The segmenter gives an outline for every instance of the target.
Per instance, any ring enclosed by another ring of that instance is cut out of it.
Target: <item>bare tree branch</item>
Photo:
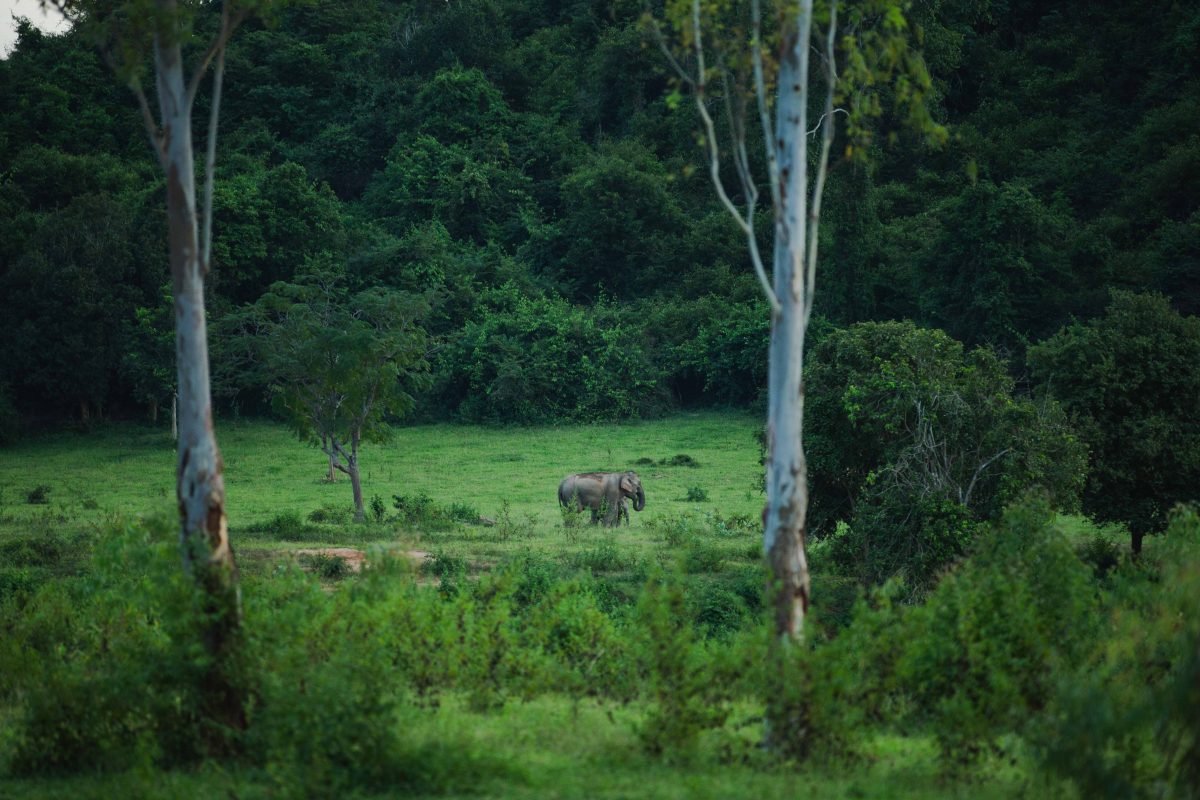
[[[809,212],[807,244],[808,253],[805,260],[806,282],[803,312],[806,325],[812,314],[819,236],[819,224],[824,187],[827,174],[829,156],[834,136],[834,113],[833,100],[836,87],[835,44],[837,13],[837,0],[831,0],[829,25],[826,38],[826,86],[825,111],[819,123],[823,130],[821,149],[817,171],[812,191],[812,199]]]
[[[694,48],[697,61],[699,79],[694,85],[695,104],[702,120],[709,152],[709,169],[710,177],[721,202],[738,223],[750,242],[754,243],[756,238],[751,223],[752,215],[744,216],[729,197],[719,173],[720,161],[718,141],[714,123],[705,103],[705,78],[706,68],[701,34],[700,7],[699,0],[693,0],[692,15],[694,38]],[[758,279],[774,315],[779,315],[781,307],[768,278],[756,245],[751,246],[752,261]]]

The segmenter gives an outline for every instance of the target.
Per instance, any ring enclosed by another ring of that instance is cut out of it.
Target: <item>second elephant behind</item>
[[[562,506],[575,511],[581,511],[585,508],[591,509],[591,523],[599,522],[602,513],[605,526],[619,525],[625,498],[632,498],[634,510],[640,512],[645,507],[645,495],[638,474],[633,471],[608,473],[585,473],[568,476],[559,484],[558,499]],[[623,514],[628,520],[628,511]]]

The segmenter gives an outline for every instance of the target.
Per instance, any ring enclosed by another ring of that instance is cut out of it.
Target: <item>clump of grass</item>
[[[305,522],[297,512],[290,511],[279,513],[267,521],[251,525],[246,528],[246,532],[260,535],[266,538],[287,541],[306,541],[325,537],[321,532]]]
[[[665,459],[659,462],[659,466],[687,467],[690,468],[697,468],[700,466],[699,462],[688,454],[678,454],[668,459]]]
[[[642,457],[632,462],[636,465],[643,466],[654,466],[657,462],[652,458],[646,457]]]
[[[93,511],[99,509],[99,503],[93,498],[84,498],[81,504],[84,510]]]
[[[690,574],[719,572],[726,553],[720,547],[706,542],[696,541],[690,545],[684,555],[683,564],[685,571]]]
[[[310,512],[306,517],[309,522],[321,524],[348,524],[352,519],[354,510],[338,506],[327,505]]]
[[[707,491],[700,487],[689,487],[686,496],[683,500],[690,502],[706,502],[709,498]]]
[[[629,560],[623,556],[613,541],[606,539],[598,542],[591,547],[575,554],[570,559],[571,566],[594,573],[611,573],[625,570],[630,564]]]
[[[39,484],[26,493],[26,503],[33,505],[41,505],[48,504],[49,500],[48,498],[51,488],[47,485],[43,484]]]

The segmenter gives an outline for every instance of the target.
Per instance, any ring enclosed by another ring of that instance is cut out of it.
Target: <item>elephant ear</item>
[[[634,482],[629,473],[627,473],[622,475],[619,484],[619,488],[622,495],[627,496],[633,496],[636,490]]]

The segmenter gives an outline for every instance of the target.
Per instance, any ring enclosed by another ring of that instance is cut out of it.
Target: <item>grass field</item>
[[[753,742],[754,725],[748,725],[739,748],[731,755],[728,741],[710,742],[685,763],[670,763],[642,754],[632,732],[639,719],[636,707],[541,698],[485,714],[473,713],[452,703],[438,710],[415,713],[403,721],[406,736],[430,777],[449,788],[433,795],[407,790],[384,796],[556,799],[563,800],[650,798],[665,800],[757,798],[875,799],[969,798],[973,800],[1049,796],[1048,792],[1012,764],[989,763],[969,779],[950,780],[940,773],[934,743],[922,737],[878,736],[862,759],[851,762],[784,767],[771,763]],[[259,772],[229,769],[213,764],[192,770],[148,773],[136,771],[100,777],[0,781],[2,796],[28,800],[138,798],[170,800],[177,798],[252,798],[280,796],[268,777]]]
[[[353,525],[344,520],[352,506],[349,480],[340,473],[336,483],[326,483],[324,456],[277,424],[243,421],[218,423],[218,434],[226,465],[227,511],[236,548],[253,561],[266,550],[393,541],[408,548],[449,552],[480,564],[520,551],[568,553],[585,550],[597,541],[611,541],[633,551],[645,549],[655,527],[682,514],[757,517],[763,498],[754,486],[759,454],[753,435],[760,422],[749,415],[705,413],[635,424],[528,428],[489,428],[443,425],[397,428],[390,443],[365,445],[361,458],[365,498],[381,497],[388,516],[394,516],[393,495],[426,495],[437,505],[461,504],[507,524],[503,531],[470,525],[439,533],[390,522]],[[172,513],[174,501],[174,450],[166,432],[133,425],[112,425],[84,435],[62,433],[29,440],[5,451],[0,463],[0,535],[42,525],[82,529],[115,517]],[[563,476],[577,471],[638,469],[648,497],[645,512],[631,514],[630,525],[614,533],[588,527],[565,530],[555,491]],[[680,455],[689,456],[696,466],[657,466],[645,461],[663,462]],[[311,524],[307,516],[325,508],[333,524]],[[29,504],[27,496],[39,486],[48,487],[42,504]],[[701,502],[687,501],[688,491],[700,489],[708,498]]]
[[[464,564],[475,575],[510,557],[531,554],[625,584],[627,597],[635,593],[648,565],[684,557],[691,581],[737,581],[760,585],[758,516],[764,500],[753,484],[758,471],[757,418],[742,414],[702,413],[627,425],[495,429],[444,425],[399,428],[390,443],[366,445],[362,457],[365,496],[381,495],[388,507],[382,521],[353,524],[349,482],[325,483],[323,456],[276,424],[248,421],[220,422],[217,433],[225,456],[229,519],[249,593],[257,581],[271,581],[271,565],[288,557],[286,550],[326,545],[418,549]],[[709,797],[1005,797],[1040,794],[1022,767],[986,760],[968,781],[943,776],[932,741],[920,735],[879,734],[856,762],[787,767],[771,764],[757,745],[760,710],[746,708],[743,722],[714,733],[686,763],[670,763],[644,754],[636,734],[642,706],[544,696],[485,713],[470,711],[449,694],[441,708],[412,709],[402,724],[418,758],[428,760],[430,769],[464,770],[463,757],[483,759],[460,778],[439,778],[441,795],[544,798]],[[143,515],[169,517],[173,506],[174,447],[165,432],[132,425],[111,425],[86,434],[48,434],[0,452],[0,543],[44,531],[87,540],[110,521]],[[0,781],[0,797],[275,797],[272,780],[260,772],[207,766],[181,772],[133,772],[98,777]],[[565,525],[556,500],[557,483],[568,472],[637,468],[647,495],[646,510],[620,530]],[[391,496],[426,494],[436,506],[463,505],[499,521],[497,525],[410,526],[397,518]],[[660,465],[679,455],[688,456],[695,466]],[[815,574],[814,589],[827,605],[830,595]],[[701,489],[707,500],[687,500]]]

